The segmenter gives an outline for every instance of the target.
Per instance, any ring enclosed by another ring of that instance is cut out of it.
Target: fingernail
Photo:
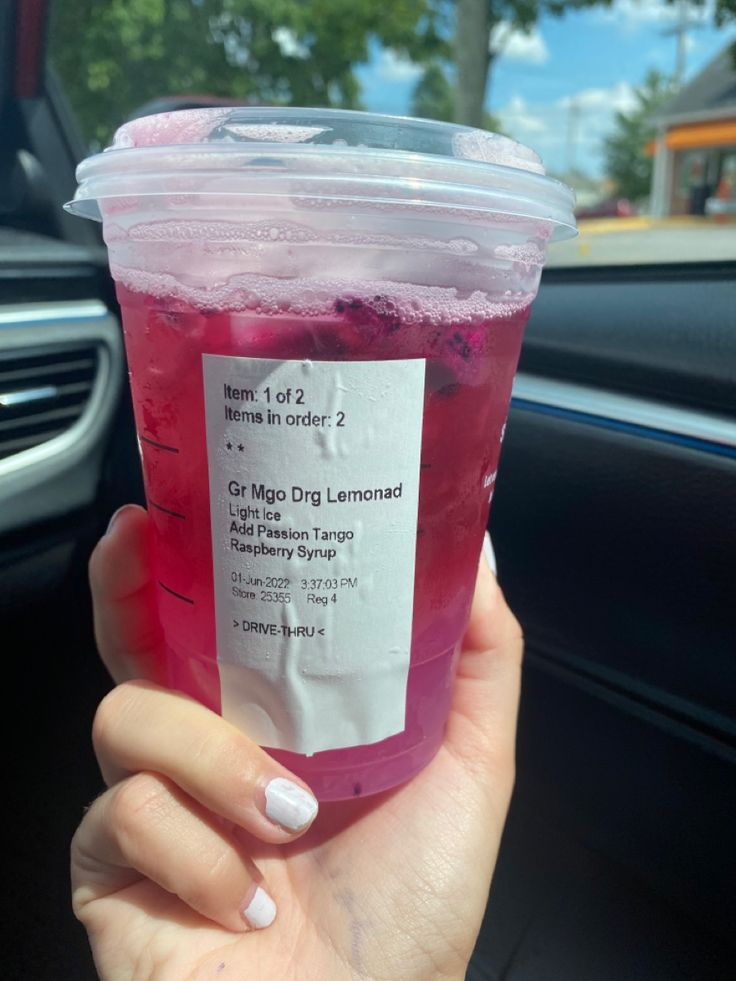
[[[274,920],[276,916],[276,907],[274,901],[262,887],[258,886],[251,900],[242,912],[243,917],[252,928],[257,929],[262,929],[268,927]]]
[[[491,541],[489,532],[486,531],[484,538],[482,551],[491,570],[496,575],[497,573],[497,568],[495,554]]]
[[[314,818],[318,809],[317,800],[306,790],[290,780],[283,778],[274,778],[265,787],[265,808],[266,816],[274,823],[290,831],[297,831],[306,827]]]
[[[123,505],[116,510],[112,515],[109,521],[105,534],[108,535],[112,531],[113,527],[121,513],[131,505]]]

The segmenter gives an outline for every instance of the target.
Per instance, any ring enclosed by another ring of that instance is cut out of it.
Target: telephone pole
[[[581,107],[578,101],[574,97],[570,97],[568,108],[566,150],[566,173],[568,177],[572,177],[576,163],[576,154],[578,138],[578,133],[581,111]]]
[[[675,71],[673,81],[678,88],[683,84],[686,68],[687,43],[689,31],[695,28],[702,28],[703,24],[701,20],[691,17],[691,4],[686,0],[677,0],[677,22],[673,27],[661,32],[663,36],[675,36],[677,41]]]

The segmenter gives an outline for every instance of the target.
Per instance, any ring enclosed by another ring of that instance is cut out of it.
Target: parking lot
[[[736,222],[719,223],[711,219],[686,218],[654,219],[642,217],[581,220],[579,224],[579,236],[569,241],[555,244],[550,249],[549,266],[642,264],[696,261],[736,260]]]

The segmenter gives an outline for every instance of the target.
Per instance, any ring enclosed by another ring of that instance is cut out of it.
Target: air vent
[[[98,366],[98,352],[96,347],[89,345],[71,348],[48,349],[42,354],[37,347],[31,350],[20,348],[0,354],[0,460],[9,457],[54,438],[68,429],[80,418],[90,397]]]

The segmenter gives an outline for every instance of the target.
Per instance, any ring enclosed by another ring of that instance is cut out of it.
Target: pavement
[[[554,244],[550,247],[548,265],[554,267],[648,264],[674,262],[736,260],[736,224],[733,220],[722,222],[712,219],[695,217],[657,218],[640,216],[627,218],[581,219],[578,238]]]

